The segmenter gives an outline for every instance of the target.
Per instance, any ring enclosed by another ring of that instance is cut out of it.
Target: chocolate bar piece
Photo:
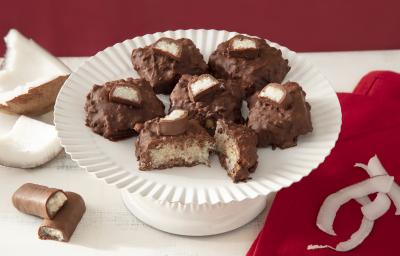
[[[229,55],[235,57],[241,57],[251,59],[255,58],[259,55],[260,47],[258,46],[258,42],[256,39],[249,37],[241,35],[238,35],[234,37],[229,41],[228,52],[229,50]]]
[[[268,101],[269,103],[277,105],[282,107],[286,109],[289,107],[292,101],[290,96],[283,85],[276,83],[270,83],[263,88],[258,95],[260,99]]]
[[[195,102],[200,100],[216,92],[220,89],[220,84],[218,80],[212,76],[208,74],[202,74],[204,75],[196,76],[192,77],[192,79],[189,83],[188,86],[189,96],[192,102]]]
[[[66,194],[68,201],[61,211],[52,220],[48,219],[44,219],[44,220],[39,228],[38,233],[39,238],[43,240],[54,240],[59,241],[68,242],[85,212],[86,208],[83,198],[79,195],[75,193],[71,192],[66,192]]]
[[[142,98],[139,87],[133,84],[129,85],[125,85],[121,84],[117,85],[112,88],[109,94],[109,100],[112,102],[121,104],[130,105],[136,107],[141,107],[142,103]]]
[[[176,109],[178,110],[173,110],[170,114],[165,117],[160,119],[158,123],[157,131],[158,135],[171,136],[173,136],[178,135],[183,133],[187,130],[188,124],[188,111],[184,110]]]
[[[182,50],[182,46],[179,41],[175,40],[171,38],[167,38],[163,37],[165,38],[161,38],[153,45],[153,49],[174,59],[179,59],[181,55]]]
[[[52,219],[66,202],[67,198],[65,194],[62,190],[31,183],[27,183],[23,185],[13,194],[12,201],[15,207],[20,211],[27,214],[38,216],[38,217]]]

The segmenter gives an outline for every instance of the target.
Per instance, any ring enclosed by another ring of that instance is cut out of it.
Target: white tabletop
[[[41,168],[29,170],[14,169],[0,166],[0,255],[23,255],[34,252],[46,255],[121,255],[188,256],[205,255],[209,256],[218,255],[240,256],[245,254],[263,224],[265,213],[258,217],[254,221],[239,229],[225,234],[207,237],[180,237],[155,230],[143,224],[132,215],[128,211],[124,206],[118,190],[97,180],[80,168],[63,153],[54,160]],[[37,218],[20,213],[12,206],[11,199],[12,193],[25,182],[33,182],[76,192],[83,196],[87,205],[87,211],[69,243],[64,243],[49,241],[42,241],[38,239],[36,233],[41,220]],[[300,53],[317,67],[331,82],[336,91],[345,92],[350,92],[362,76],[372,70],[391,70],[400,72],[400,50],[384,51],[309,53]],[[12,125],[17,117],[0,114],[0,134],[6,132]],[[70,57],[61,59],[74,70],[87,58],[81,57]],[[43,119],[51,119],[51,115],[46,115]]]

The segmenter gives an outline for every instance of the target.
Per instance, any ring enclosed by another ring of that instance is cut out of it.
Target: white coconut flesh
[[[59,141],[55,127],[51,125],[24,116],[20,116],[10,131],[6,134],[0,137],[0,164],[6,166],[20,168],[33,168],[42,165],[56,157],[62,148]]]
[[[368,165],[367,165],[360,163],[355,164],[356,167],[359,167],[365,170],[371,178],[372,177],[382,175],[388,175],[388,173],[377,156],[375,155],[369,160]],[[393,202],[396,208],[395,216],[396,215],[400,215],[400,186],[396,183],[395,182],[388,193],[388,195]]]
[[[0,104],[7,105],[7,101],[11,100],[16,97],[28,93],[29,89],[39,86],[55,79],[61,76],[65,76],[71,73],[71,70],[59,60],[44,49],[32,40],[27,38],[15,29],[11,29],[4,39],[6,44],[7,49],[3,65],[0,71]]]
[[[333,224],[337,211],[341,205],[353,199],[362,205],[361,210],[363,217],[359,229],[353,233],[349,239],[343,242],[338,243],[335,247],[330,245],[308,245],[307,250],[314,250],[326,248],[342,252],[349,251],[357,247],[366,239],[373,229],[374,221],[381,217],[389,211],[392,200],[397,208],[396,215],[400,213],[398,206],[400,195],[400,188],[392,176],[389,175],[376,155],[369,160],[368,165],[362,164],[356,164],[355,167],[360,167],[367,171],[371,177],[368,179],[340,190],[328,196],[323,203],[318,214],[317,221],[317,226],[323,231],[331,235],[336,235],[333,229]],[[367,196],[377,192],[377,195],[373,201]]]

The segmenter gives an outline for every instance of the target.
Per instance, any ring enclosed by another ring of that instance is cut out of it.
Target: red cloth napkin
[[[340,209],[334,223],[335,230],[338,235],[334,237],[324,233],[317,228],[315,222],[320,207],[324,199],[330,194],[342,188],[369,177],[363,170],[352,166],[357,162],[366,163],[376,153],[391,176],[392,174],[399,183],[400,181],[400,75],[392,72],[372,72],[364,77],[357,86],[353,94],[338,93],[342,109],[343,117],[342,131],[335,147],[323,163],[307,177],[289,187],[278,192],[271,209],[267,217],[265,225],[248,252],[246,256],[283,255],[287,256],[316,255],[334,255],[371,256],[382,255],[386,256],[399,255],[400,217],[393,214],[395,210],[393,204],[388,212],[376,221],[372,233],[360,246],[347,253],[337,252],[327,249],[312,251],[306,249],[308,244],[327,244],[335,246],[338,242],[347,240],[353,232],[357,230],[360,224],[362,216],[359,204],[353,200]]]

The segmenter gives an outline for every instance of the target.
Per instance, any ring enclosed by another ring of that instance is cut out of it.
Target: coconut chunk
[[[52,216],[54,216],[66,202],[67,200],[66,194],[60,191],[59,191],[54,194],[54,195],[50,197],[46,205],[49,213]]]
[[[123,104],[139,107],[142,105],[142,98],[140,94],[139,88],[133,87],[134,86],[116,85],[110,92],[109,96],[109,100],[113,102]]]
[[[53,107],[57,94],[67,77],[72,71],[60,61],[32,40],[25,37],[15,29],[11,29],[4,39],[6,44],[7,49],[2,69],[0,71],[0,110],[12,113],[28,115],[39,115],[48,112]]]
[[[20,168],[33,168],[41,165],[51,160],[60,152],[62,148],[59,141],[55,127],[51,125],[29,118],[25,116],[20,116],[10,131],[6,134],[0,137],[0,164],[6,166]]]
[[[380,175],[388,175],[387,171],[386,170],[383,166],[377,155],[375,155],[369,160],[368,165],[366,165],[361,163],[357,163],[356,162],[355,167],[359,167],[363,169],[367,172],[370,177],[372,177]],[[396,215],[400,215],[400,186],[395,182],[394,182],[388,194],[390,198],[393,202],[396,208],[395,216]]]
[[[358,230],[351,235],[350,239],[346,240],[348,241],[341,242],[335,247],[328,245],[309,245],[307,246],[307,250],[314,250],[327,248],[330,249],[337,251],[344,252],[349,251],[353,249],[362,243],[368,236],[371,232],[373,228],[374,222],[364,217]]]
[[[317,217],[317,225],[320,230],[328,234],[333,235],[337,235],[333,229],[333,223],[337,212],[341,206],[352,199],[363,197],[376,192],[387,193],[392,186],[394,180],[392,176],[376,176],[360,182],[349,186],[342,189],[337,192],[330,195],[325,199],[321,207]]]

